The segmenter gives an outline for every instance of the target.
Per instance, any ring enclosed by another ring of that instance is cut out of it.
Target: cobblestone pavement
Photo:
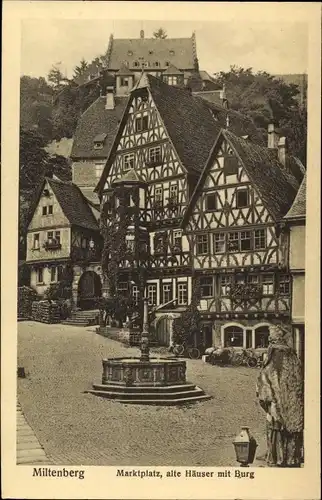
[[[72,465],[213,466],[236,466],[232,440],[243,424],[249,426],[259,445],[257,455],[265,454],[265,416],[256,401],[255,384],[258,373],[257,369],[238,367],[225,368],[207,365],[200,360],[187,360],[187,379],[203,388],[213,399],[187,407],[166,407],[125,405],[84,393],[94,381],[101,382],[101,358],[139,354],[137,348],[128,348],[115,341],[104,338],[85,328],[59,325],[48,325],[31,322],[20,322],[18,326],[18,364],[25,367],[27,378],[18,380],[18,398],[28,422],[34,430],[50,461],[57,465]],[[264,466],[263,462],[258,461],[253,465]]]

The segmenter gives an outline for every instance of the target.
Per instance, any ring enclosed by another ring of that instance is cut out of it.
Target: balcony
[[[79,262],[79,263],[90,262],[100,262],[101,258],[101,249],[99,248],[88,248],[74,247],[71,251],[71,260],[76,263]]]
[[[150,264],[152,268],[170,268],[191,267],[191,256],[190,252],[182,252],[177,254],[171,253],[173,254],[155,254],[150,256]]]
[[[52,239],[54,240],[49,240],[44,242],[43,248],[47,251],[61,250],[61,244],[59,241]]]

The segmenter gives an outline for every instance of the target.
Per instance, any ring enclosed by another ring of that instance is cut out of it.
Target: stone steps
[[[66,325],[75,326],[81,326],[86,327],[94,324],[98,324],[99,310],[91,310],[87,311],[77,311],[73,313],[72,313],[71,317],[66,319],[67,320],[62,321],[62,324]]]
[[[103,398],[111,399],[124,404],[173,405],[187,403],[194,403],[199,401],[211,399],[211,396],[206,395],[201,388],[192,384],[187,384],[187,386],[169,386],[167,391],[163,390],[166,388],[138,387],[137,390],[133,391],[133,387],[119,386],[117,392],[114,385],[111,391],[109,385],[102,386],[97,384],[93,385],[94,389],[85,392]],[[96,388],[100,386],[100,390]]]
[[[188,382],[187,384],[179,384],[166,386],[150,387],[152,386],[143,387],[143,389],[151,393],[155,393],[159,394],[160,393],[165,394],[168,392],[172,392],[177,391],[182,392],[189,391],[193,390],[196,386]],[[93,388],[96,390],[101,391],[116,392],[120,392],[124,386],[118,385],[108,384],[93,384]],[[127,386],[126,389],[128,393],[142,393],[142,385],[141,387],[134,386]]]

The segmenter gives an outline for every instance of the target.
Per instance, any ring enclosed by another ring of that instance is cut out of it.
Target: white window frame
[[[200,279],[200,286],[201,298],[206,298],[213,297],[214,295],[214,280],[212,276],[202,276]],[[210,287],[210,293],[206,294],[203,293],[203,289],[204,285],[206,287]],[[203,285],[202,282],[202,280],[207,280],[211,283]]]
[[[149,149],[149,163],[158,164],[156,163],[161,163],[162,159],[161,150],[161,146],[157,146]]]
[[[125,154],[123,158],[123,172],[127,172],[130,170],[134,168],[135,161],[135,157],[134,153],[127,153],[129,154]]]
[[[132,285],[132,295],[134,303],[137,305],[139,301],[140,294],[139,287],[136,285]]]
[[[182,230],[174,230],[173,233],[173,246],[176,248],[178,248],[182,249]]]
[[[33,249],[38,250],[40,249],[40,233],[34,233],[33,236]],[[39,244],[35,245],[36,241]],[[37,239],[36,237],[37,235]]]
[[[232,276],[230,275],[224,275],[220,276],[220,295],[224,297],[228,296],[232,285]]]
[[[157,305],[157,285],[155,284],[148,284],[147,288],[148,304],[151,306]]]
[[[188,303],[188,286],[187,282],[183,283],[178,283],[177,288],[177,301],[178,305],[187,305]]]
[[[162,293],[163,303],[166,303],[172,300],[173,298],[173,287],[172,283],[163,283],[162,288]],[[165,297],[168,293],[169,297],[168,296],[166,300]]]
[[[241,253],[242,252],[246,251],[250,251],[253,249],[252,246],[252,231],[248,230],[244,230],[246,231],[240,231],[239,235],[240,243],[239,245]],[[249,241],[249,248],[245,249],[242,248],[242,241]],[[246,236],[247,234],[247,238]]]
[[[274,275],[272,274],[263,274],[262,277],[262,290],[263,296],[269,296],[274,294]]]
[[[171,184],[169,187],[169,199],[173,200],[177,202],[178,198],[178,184]]]
[[[56,283],[58,280],[58,268],[55,266],[54,266],[50,268],[50,282],[52,283]]]
[[[170,75],[172,76],[168,76],[167,81],[168,85],[172,85],[174,86],[178,84],[178,77],[176,76]]]
[[[290,293],[291,283],[290,276],[286,274],[284,274],[279,276],[279,281],[278,279],[279,287],[279,294],[282,295],[289,295]],[[287,287],[287,291],[286,289]]]
[[[206,233],[202,234],[198,234],[196,238],[196,251],[197,255],[207,255],[209,252],[209,235]],[[199,251],[199,245],[207,245],[207,249],[205,251],[202,247],[202,251]],[[206,237],[206,241],[198,242],[198,239],[202,237]]]
[[[225,253],[226,249],[226,236],[224,232],[214,233],[214,253],[216,254],[220,254]],[[222,246],[222,248],[218,249],[218,245]]]
[[[256,229],[258,230],[254,230],[254,250],[258,250],[265,249],[267,244],[266,237],[266,229]],[[262,245],[263,241],[265,243]]]
[[[160,203],[163,204],[163,188],[162,186],[160,187],[155,187],[154,196],[154,201],[158,202],[162,202]]]

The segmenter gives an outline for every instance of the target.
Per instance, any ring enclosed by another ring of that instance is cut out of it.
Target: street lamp
[[[140,356],[141,361],[149,361],[149,334],[148,313],[148,299],[146,296],[143,300],[144,307],[143,312],[143,327],[141,337],[140,347],[141,353],[141,358]]]
[[[236,455],[236,459],[241,465],[241,467],[248,467],[248,464],[252,464],[254,460],[257,446],[257,443],[254,437],[249,433],[249,427],[245,426],[241,430],[240,434],[237,435],[234,440],[233,443],[235,450]]]

